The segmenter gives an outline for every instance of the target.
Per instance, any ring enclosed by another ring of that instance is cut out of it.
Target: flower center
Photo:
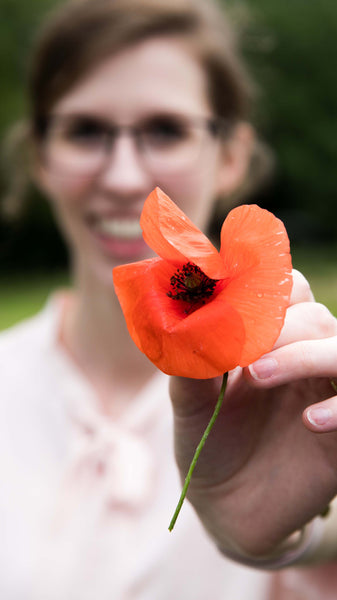
[[[174,300],[181,300],[193,305],[194,304],[205,304],[205,299],[211,297],[215,289],[217,282],[217,280],[209,278],[198,266],[192,263],[188,262],[182,268],[177,270],[171,278],[170,281],[171,290],[166,295]]]

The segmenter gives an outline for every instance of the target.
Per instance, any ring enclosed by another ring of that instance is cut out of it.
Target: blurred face
[[[178,40],[159,38],[146,41],[106,60],[53,106],[51,124],[45,147],[45,160],[37,175],[39,182],[50,198],[59,222],[71,249],[75,269],[112,287],[111,269],[116,265],[149,257],[151,252],[143,241],[139,225],[139,219],[145,199],[155,186],[160,186],[200,228],[205,228],[212,210],[214,197],[231,178],[235,163],[224,154],[208,120],[213,116],[207,96],[205,75],[201,67]]]

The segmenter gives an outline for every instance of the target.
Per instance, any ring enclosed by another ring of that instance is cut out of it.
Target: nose
[[[105,190],[120,198],[131,197],[145,197],[151,188],[151,177],[144,167],[135,141],[132,136],[125,133],[124,135],[120,135],[114,144],[106,163],[99,176],[99,183]]]

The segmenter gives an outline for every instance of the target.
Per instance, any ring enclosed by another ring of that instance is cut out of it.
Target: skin
[[[329,377],[336,375],[336,322],[329,312],[314,302],[307,282],[297,273],[285,326],[271,355],[278,367],[274,374],[264,379],[256,379],[253,366],[230,374],[225,406],[202,454],[190,488],[189,496],[207,527],[220,544],[258,555],[269,551],[289,534],[322,510],[337,491],[337,438],[335,433],[319,436],[311,432],[321,430],[308,422],[308,412],[304,412],[304,425],[301,418],[304,409],[322,400],[333,403]],[[111,271],[114,265],[150,256],[145,245],[133,249],[101,243],[90,226],[91,218],[139,219],[144,200],[156,184],[163,188],[200,228],[205,228],[216,194],[230,192],[239,184],[246,171],[253,134],[247,125],[241,124],[224,148],[216,147],[191,170],[178,178],[159,180],[144,169],[131,139],[127,137],[120,138],[114,155],[104,171],[94,178],[82,179],[58,176],[45,166],[36,165],[36,179],[49,198],[71,252],[75,290],[65,312],[60,341],[85,373],[96,392],[103,411],[113,417],[123,411],[134,396],[154,373],[154,367],[131,342],[113,289]],[[211,107],[207,97],[205,76],[200,66],[179,40],[161,38],[149,40],[108,59],[93,72],[88,74],[53,107],[59,115],[84,111],[120,125],[132,125],[155,111],[172,110],[194,115],[211,115]],[[220,385],[220,380],[199,381],[173,378],[171,382],[172,405],[174,410],[177,461],[183,477],[195,447],[209,419]],[[303,497],[303,487],[310,492]]]
[[[317,435],[325,427],[313,426],[308,420],[308,407],[322,400],[329,404],[337,401],[329,379],[336,373],[337,321],[324,306],[315,303],[308,283],[299,272],[294,272],[294,287],[283,330],[272,352],[244,370],[238,368],[230,374],[223,409],[204,449],[190,486],[189,497],[206,526],[220,547],[254,557],[269,555],[292,533],[323,511],[337,492],[337,434],[333,432]],[[194,448],[208,422],[220,388],[220,380],[195,381],[179,378],[171,378],[171,396],[175,412],[176,446],[177,460],[183,475],[186,471]]]
[[[106,249],[105,257],[95,242],[93,232],[88,222],[91,216],[102,216],[139,219],[145,198],[158,184],[192,220],[200,228],[205,229],[209,220],[216,195],[230,191],[238,185],[246,169],[250,151],[251,132],[248,126],[241,124],[228,144],[222,149],[216,141],[208,147],[208,152],[201,155],[193,167],[176,176],[155,176],[146,170],[133,140],[127,136],[121,137],[108,165],[98,177],[82,178],[61,175],[47,168],[41,168],[38,174],[38,180],[50,199],[63,232],[71,246],[75,272],[84,277],[90,276],[91,280],[98,279],[112,289],[111,268],[115,265],[148,257],[151,251],[146,245],[132,253]],[[149,40],[107,59],[55,104],[51,112],[62,117],[74,114],[82,114],[94,116],[112,124],[125,125],[136,125],[147,117],[163,113],[174,113],[195,117],[211,117],[212,112],[207,95],[204,72],[199,64],[183,45],[181,41],[161,38]]]
[[[205,228],[212,210],[215,196],[220,193],[227,193],[237,186],[246,171],[253,133],[247,124],[240,124],[231,138],[222,148],[215,140],[190,169],[176,177],[156,177],[145,169],[132,138],[128,136],[121,136],[105,169],[95,177],[79,178],[53,171],[48,165],[36,165],[35,178],[49,199],[60,227],[69,246],[72,262],[75,292],[68,303],[63,322],[62,342],[84,372],[97,393],[103,410],[113,416],[124,410],[130,400],[154,373],[155,368],[135,347],[128,333],[113,287],[112,268],[118,264],[135,261],[149,257],[151,252],[141,238],[131,245],[122,238],[102,241],[92,225],[95,220],[108,219],[132,220],[138,224],[144,201],[157,184],[173,199],[200,228]],[[52,112],[58,115],[83,114],[96,117],[118,125],[136,125],[145,118],[164,112],[172,112],[190,116],[207,117],[212,115],[204,72],[199,63],[179,39],[154,38],[141,43],[107,59],[86,75],[54,105]]]

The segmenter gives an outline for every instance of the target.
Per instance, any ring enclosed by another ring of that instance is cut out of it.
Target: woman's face
[[[70,246],[75,268],[81,273],[90,274],[108,285],[112,285],[111,268],[118,264],[150,257],[151,252],[143,241],[139,225],[139,220],[145,198],[158,185],[202,229],[206,228],[216,194],[226,188],[226,180],[231,181],[234,163],[221,148],[216,138],[208,131],[204,119],[213,117],[206,89],[206,78],[200,65],[177,39],[155,38],[141,43],[106,60],[56,103],[52,111],[53,123],[45,146],[48,159],[38,171],[37,176],[41,186],[50,198],[62,230]]]

